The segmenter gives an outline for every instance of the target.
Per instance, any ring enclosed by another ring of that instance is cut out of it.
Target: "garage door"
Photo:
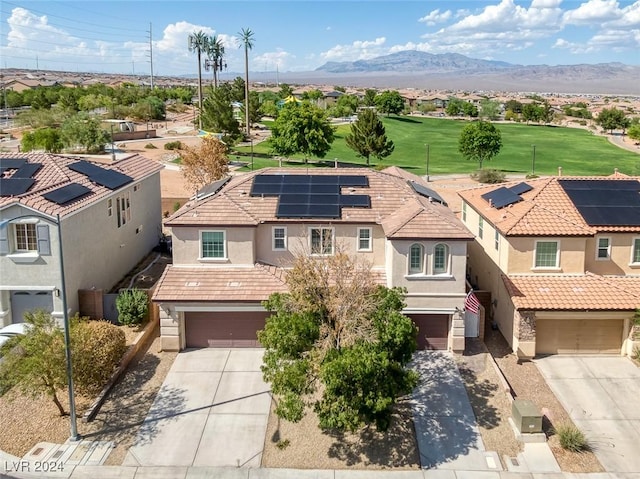
[[[265,312],[192,312],[185,315],[186,346],[194,348],[207,347],[259,347],[256,332],[264,328],[265,320],[269,313]]]
[[[48,312],[53,311],[53,297],[51,291],[12,291],[11,297],[12,322],[17,323],[24,322],[24,314],[29,311],[33,311],[38,309],[42,309]]]
[[[446,350],[448,345],[449,315],[410,314],[407,314],[414,322],[418,328],[418,349],[442,350]]]
[[[573,319],[569,320],[559,319],[544,319],[537,320],[536,327],[536,354],[620,354],[624,324],[623,320],[613,319],[606,320],[584,319]]]

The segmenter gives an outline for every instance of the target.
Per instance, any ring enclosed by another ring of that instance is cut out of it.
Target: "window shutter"
[[[49,235],[49,226],[45,224],[36,224],[36,233],[38,250],[39,254],[44,255],[50,255],[51,251]]]
[[[8,225],[6,222],[0,226],[0,254],[5,255],[9,253],[8,230]]]

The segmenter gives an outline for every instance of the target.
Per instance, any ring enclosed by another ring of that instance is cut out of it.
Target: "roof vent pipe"
[[[560,165],[558,168],[558,176],[562,176],[562,168]]]

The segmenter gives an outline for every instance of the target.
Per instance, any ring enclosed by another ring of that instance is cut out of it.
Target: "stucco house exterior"
[[[407,288],[405,314],[413,318],[420,330],[418,341],[420,348],[463,350],[465,334],[463,316],[467,244],[473,237],[435,192],[426,187],[420,177],[394,167],[379,171],[362,168],[270,169],[232,177],[210,185],[165,222],[172,235],[173,261],[158,282],[153,298],[160,308],[162,348],[166,350],[213,346],[241,347],[258,345],[256,331],[262,329],[269,314],[261,304],[271,293],[287,291],[284,278],[296,254],[309,254],[319,258],[340,251],[367,259],[380,284]]]
[[[59,232],[60,227],[68,308],[70,314],[78,311],[78,289],[110,289],[158,243],[161,230],[160,172],[162,165],[137,154],[107,164],[96,163],[83,158],[48,154],[0,154],[0,326],[22,321],[24,311],[41,307],[52,312],[55,317],[62,317],[61,278]]]
[[[477,236],[469,247],[469,279],[474,286],[492,293],[492,308],[488,312],[514,351],[524,359],[538,355],[572,353],[603,354],[630,354],[633,311],[640,306],[640,183],[637,178],[616,174],[608,177],[549,177],[480,187],[458,192],[462,199],[461,220]]]

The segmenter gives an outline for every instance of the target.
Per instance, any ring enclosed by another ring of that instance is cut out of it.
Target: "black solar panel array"
[[[591,226],[640,226],[640,182],[636,180],[557,180],[587,224]]]
[[[505,187],[501,187],[481,195],[482,198],[491,203],[491,205],[497,209],[522,201],[522,198],[517,194]]]
[[[43,195],[44,198],[59,205],[64,205],[70,202],[81,198],[91,193],[91,189],[76,183],[72,183],[70,184],[52,191]]]
[[[254,196],[279,197],[276,218],[340,218],[342,207],[356,207],[371,208],[370,195],[341,194],[341,189],[345,187],[368,187],[368,177],[361,175],[258,175],[254,177],[250,195]]]
[[[15,196],[20,195],[25,193],[32,187],[35,182],[35,180],[31,178],[0,178],[0,196],[4,197]]]
[[[17,169],[28,162],[22,158],[0,158],[0,172],[3,172],[9,169]]]
[[[408,181],[409,185],[414,189],[414,191],[420,195],[430,199],[434,201],[444,205],[445,206],[449,206],[446,202],[438,193],[431,189],[412,181]]]
[[[82,160],[69,166],[69,168],[74,171],[81,173],[88,177],[91,181],[112,190],[117,189],[133,181],[131,177],[122,173],[113,170],[109,170],[90,163],[86,161]]]
[[[509,190],[518,195],[520,195],[533,189],[533,187],[526,183],[522,182],[516,185],[509,187]]]

